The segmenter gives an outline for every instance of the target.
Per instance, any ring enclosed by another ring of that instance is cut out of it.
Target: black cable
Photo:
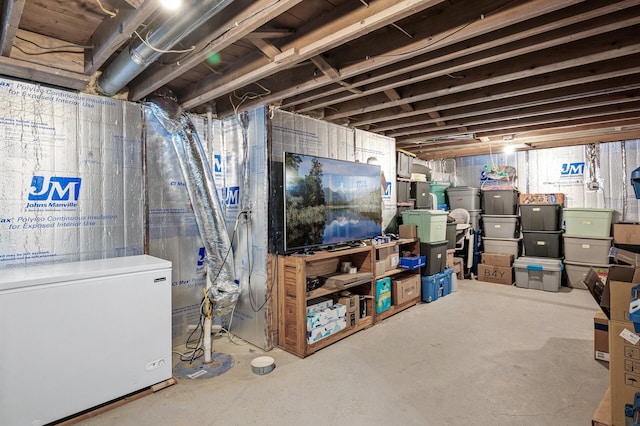
[[[261,311],[271,299],[273,287],[276,279],[272,279],[271,285],[267,287],[267,295],[264,302],[257,308],[258,301],[254,298],[252,289],[251,280],[252,273],[253,267],[253,263],[249,254],[250,252],[249,239],[248,237],[246,241],[247,245],[247,251],[249,259],[249,268],[248,287],[250,303],[251,308],[254,313]],[[250,228],[247,220],[246,226],[247,236],[250,234]],[[272,273],[277,269],[274,266]]]

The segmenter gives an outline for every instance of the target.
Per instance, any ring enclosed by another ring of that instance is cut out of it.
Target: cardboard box
[[[488,282],[500,284],[512,285],[514,281],[513,278],[513,268],[511,267],[488,265],[482,264],[478,264],[478,280]]]
[[[610,317],[609,300],[609,295],[607,283],[603,283],[595,268],[590,268],[585,277],[584,283],[587,288],[596,302],[607,317],[608,318]],[[606,300],[604,299],[606,294]]]
[[[611,426],[611,396],[610,385],[605,392],[593,416],[592,421],[592,426]]]
[[[412,239],[417,238],[417,225],[413,224],[401,224],[403,225],[399,225],[399,238],[401,238]]]
[[[337,298],[337,303],[345,305],[347,313],[354,312],[358,311],[360,306],[359,305],[359,295],[353,294],[349,296],[341,296]]]
[[[399,248],[396,244],[392,246],[380,248],[376,250],[378,259],[376,261],[385,261],[385,270],[389,271],[398,267],[399,261]]]
[[[640,266],[640,253],[635,253],[631,251],[618,247],[612,247],[610,250],[611,257],[612,255],[618,263],[622,262],[624,264],[628,264],[634,266]]]
[[[607,282],[605,286],[605,295],[609,291],[609,300],[610,320],[629,322],[628,315],[631,298],[631,289],[640,282],[640,268],[636,268],[631,266],[621,265],[611,265],[609,271]]]
[[[594,359],[609,362],[610,357],[609,354],[609,335],[608,337],[609,322],[607,316],[599,309],[594,316]]]
[[[640,224],[617,223],[613,225],[613,231],[614,243],[617,244],[640,245]]]
[[[331,322],[336,320],[340,318],[345,318],[347,311],[345,305],[339,304],[334,304],[334,305],[319,312],[311,313],[306,316],[307,331],[311,331],[315,328],[323,327]]]
[[[564,193],[540,193],[538,194],[519,194],[519,204],[557,204],[564,205]]]
[[[311,344],[331,335],[336,333],[346,328],[347,324],[347,320],[345,316],[338,318],[331,321],[322,326],[313,329],[307,332],[307,343]]]
[[[386,270],[386,260],[378,260],[376,261],[375,270],[375,277],[380,276],[384,274]]]
[[[514,259],[514,255],[512,254],[487,253],[482,253],[482,258],[481,263],[487,265],[508,267],[512,266]]]
[[[392,280],[392,305],[401,305],[406,302],[419,296],[421,287],[420,275],[414,273],[413,275],[399,279]]]
[[[307,301],[306,313],[307,315],[320,312],[332,306],[334,303],[332,299],[328,297],[320,297]]]
[[[633,405],[636,392],[640,392],[640,335],[634,331],[633,323],[618,321],[609,321],[609,342],[610,360],[609,364],[611,395],[611,420],[613,425],[627,425],[625,417],[625,404]]]
[[[355,327],[358,323],[360,318],[359,309],[357,311],[351,312],[347,312],[346,320],[347,324],[347,327]]]
[[[454,264],[455,249],[447,249],[446,252],[446,259],[445,268],[453,268]]]

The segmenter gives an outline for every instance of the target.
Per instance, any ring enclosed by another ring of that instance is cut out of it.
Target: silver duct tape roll
[[[213,305],[212,311],[216,315],[224,315],[232,312],[240,294],[240,287],[235,280],[234,262],[231,244],[227,231],[220,201],[210,169],[207,162],[205,153],[192,123],[176,102],[165,97],[149,100],[148,105],[156,118],[171,135],[171,141],[177,155],[201,236],[207,253],[208,275],[210,286],[208,293]]]

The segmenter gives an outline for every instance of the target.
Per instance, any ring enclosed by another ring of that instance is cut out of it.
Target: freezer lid
[[[41,265],[8,268],[0,270],[0,291],[4,291],[46,284],[52,284],[91,278],[96,278],[121,274],[171,268],[170,261],[147,255],[131,256],[73,262],[57,263]]]

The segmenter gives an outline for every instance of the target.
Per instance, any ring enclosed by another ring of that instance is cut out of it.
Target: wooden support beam
[[[321,53],[396,21],[437,4],[444,0],[379,0],[366,8],[358,8],[348,13],[339,8],[334,10],[331,20],[327,24],[302,30],[299,37],[282,47],[283,52],[293,47],[298,54],[278,64],[274,64],[257,57],[249,57],[243,61],[239,61],[237,65],[222,76],[213,75],[197,84],[180,98],[184,109],[189,109],[207,102],[231,92],[253,82],[274,74],[279,70],[307,60]]]
[[[412,43],[401,46],[388,52],[384,56],[363,60],[343,68],[341,72],[343,78],[354,78],[358,76],[373,74],[372,78],[368,77],[359,81],[358,85],[368,84],[390,77],[386,68],[394,63],[397,57],[404,57],[402,73],[410,72],[416,69],[406,68],[406,62],[412,58],[421,56],[428,52],[446,47],[508,26],[568,7],[582,1],[578,0],[567,0],[552,2],[545,0],[535,0],[508,9],[486,17],[458,31],[451,33],[450,27],[441,33],[425,35],[423,39],[417,39]],[[300,103],[304,103],[314,100],[314,96],[323,97],[337,92],[327,90],[325,86],[331,82],[328,78],[324,79],[313,78],[305,81],[296,82],[294,91],[288,86],[280,90],[274,90],[271,95],[261,99],[259,103],[267,103],[287,99],[281,106],[289,109],[297,104],[289,101],[296,100]],[[454,48],[451,53],[442,59],[438,59],[438,54],[434,60],[440,62],[467,55],[512,41],[512,38],[502,38],[485,43],[481,46],[464,49]],[[555,24],[545,25],[538,29],[534,28],[523,33],[520,38],[525,38],[535,34],[542,33],[571,24],[564,20]],[[618,8],[629,2],[622,2],[610,6],[596,15],[591,11],[576,17],[571,17],[575,22],[589,19],[611,11],[613,7]],[[458,13],[455,4],[450,9],[451,13]],[[418,67],[423,68],[428,65],[418,61]],[[247,107],[255,106],[255,101],[246,103]],[[386,71],[375,73],[379,68]],[[441,18],[446,20],[446,15]]]
[[[313,64],[326,76],[333,81],[340,80],[340,76],[339,72],[324,59],[320,54],[311,58],[310,59]]]
[[[278,55],[282,53],[277,47],[263,39],[257,38],[252,38],[248,40],[255,46],[268,58],[272,60]]]
[[[393,89],[388,89],[384,91],[384,93],[391,101],[398,101],[402,99],[401,95],[399,94],[397,90]],[[413,108],[408,104],[403,103],[401,107],[402,110],[406,112],[412,112]]]
[[[2,29],[0,35],[0,55],[6,57],[10,56],[11,51],[22,15],[25,3],[25,0],[4,0],[2,3]]]
[[[263,29],[261,30],[253,31],[245,36],[245,39],[250,40],[257,38],[262,39],[271,39],[282,38],[290,36],[294,33],[290,30],[284,29]]]
[[[71,72],[42,65],[0,56],[0,73],[6,76],[14,77],[28,80],[36,82],[78,90],[84,89],[90,81],[90,77],[83,74]]]
[[[441,116],[437,111],[428,111],[427,113],[431,118],[436,120],[435,123],[438,126],[445,126],[446,124],[444,121],[440,120]]]

